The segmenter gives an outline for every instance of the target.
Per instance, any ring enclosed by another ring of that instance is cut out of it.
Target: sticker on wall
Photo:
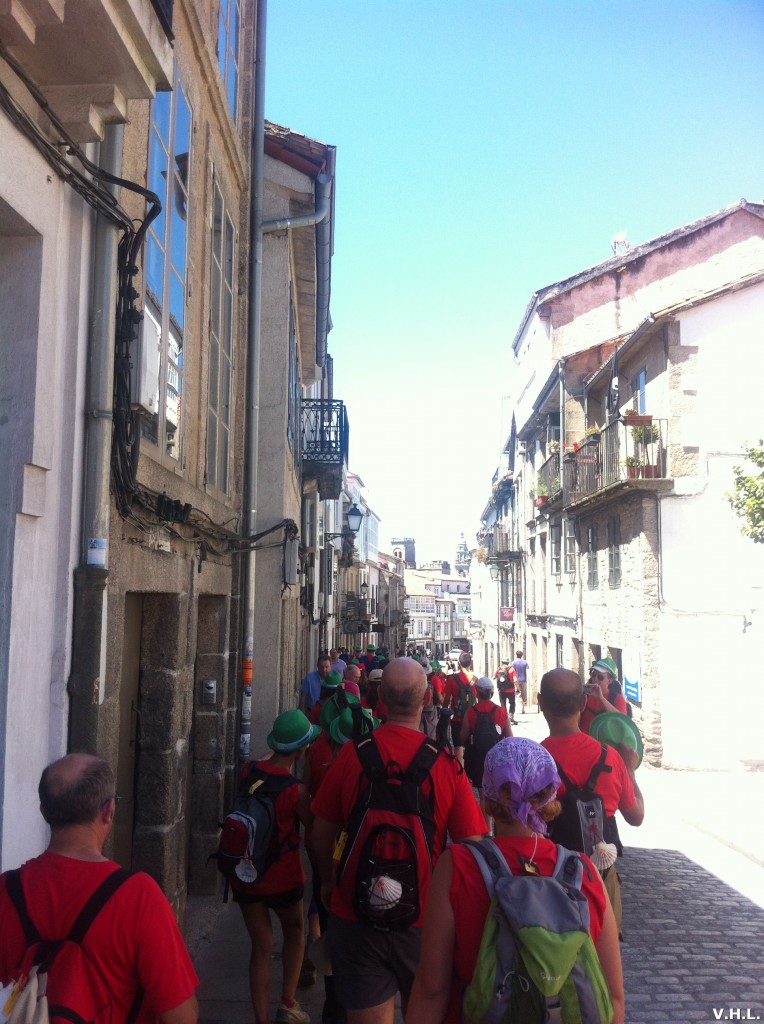
[[[107,559],[107,542],[106,538],[89,538],[87,548],[87,565],[105,567]]]

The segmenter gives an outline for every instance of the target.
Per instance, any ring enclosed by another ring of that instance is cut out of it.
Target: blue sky
[[[350,418],[350,468],[365,480],[367,500],[381,517],[380,540],[403,534],[417,539],[417,561],[452,557],[461,531],[473,542],[511,415],[513,376],[511,342],[533,291],[610,257],[610,239],[624,229],[634,245],[744,198],[760,201],[764,195],[764,3],[751,0],[605,2],[405,0],[271,0],[268,10],[265,107],[269,119],[337,147],[336,222],[329,349],[335,360],[335,397],[345,400]]]

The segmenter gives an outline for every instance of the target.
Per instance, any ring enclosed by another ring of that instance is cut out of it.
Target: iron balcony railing
[[[302,401],[302,461],[323,464],[329,466],[341,466],[347,463],[349,444],[349,428],[348,419],[344,403],[338,400],[306,399]]]
[[[562,495],[562,481],[560,470],[560,453],[556,452],[551,455],[551,457],[544,462],[539,471],[538,486],[538,494],[547,496],[551,502]]]
[[[576,451],[565,455],[562,462],[563,476],[564,505],[573,504],[617,483],[629,480],[666,478],[667,472],[667,422],[643,415],[641,422],[615,421],[603,428],[599,436],[590,438]]]

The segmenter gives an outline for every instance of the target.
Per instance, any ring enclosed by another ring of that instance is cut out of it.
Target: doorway
[[[124,623],[119,700],[118,754],[116,778],[117,792],[120,799],[112,833],[114,858],[120,865],[129,869],[132,867],[136,780],[139,738],[139,700],[143,595],[138,593],[129,593],[125,595]]]

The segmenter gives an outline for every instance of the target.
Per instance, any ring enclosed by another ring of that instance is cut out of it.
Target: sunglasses
[[[601,681],[607,678],[605,674],[598,671],[594,671],[590,673],[589,678],[596,681]]]

